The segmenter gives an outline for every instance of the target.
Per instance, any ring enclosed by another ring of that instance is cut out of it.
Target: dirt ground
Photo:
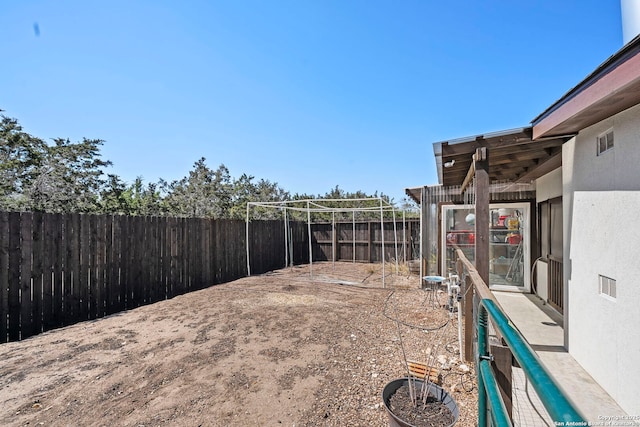
[[[475,375],[458,361],[457,319],[441,306],[447,295],[419,289],[418,277],[403,273],[386,277],[383,289],[380,265],[341,263],[314,263],[312,280],[307,265],[234,281],[101,319],[56,330],[19,342],[0,345],[0,425],[107,426],[380,426],[389,425],[380,393],[387,382],[406,375],[405,357],[434,365],[460,410],[459,427],[476,425],[476,402]]]

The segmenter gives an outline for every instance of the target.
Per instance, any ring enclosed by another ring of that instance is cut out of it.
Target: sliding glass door
[[[530,291],[530,244],[529,227],[530,215],[528,203],[490,204],[489,255],[489,284],[492,289],[501,290]],[[441,248],[445,248],[441,253],[442,274],[446,276],[450,272],[455,270],[455,248],[460,248],[471,262],[475,262],[475,214],[473,205],[442,205],[441,219],[442,234]]]

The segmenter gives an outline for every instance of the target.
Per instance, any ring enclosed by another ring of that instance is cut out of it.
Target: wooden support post
[[[474,156],[475,168],[475,264],[477,272],[485,283],[489,285],[489,234],[490,214],[489,210],[490,198],[489,159],[489,151],[487,147],[477,149]]]
[[[341,256],[340,251],[339,230],[341,224],[340,223],[336,223],[334,218],[333,233],[333,258],[334,262],[340,260]]]
[[[467,362],[474,362],[474,353],[473,349],[474,337],[474,326],[473,299],[474,293],[472,280],[466,275],[461,277],[464,286],[462,290],[464,297],[463,301],[464,329],[464,357]]]
[[[513,357],[509,348],[501,345],[490,345],[490,353],[493,355],[494,359],[491,363],[507,412],[510,419],[512,419],[512,363]]]
[[[405,232],[404,249],[405,258],[404,260],[406,264],[409,260],[412,260],[412,249],[411,245],[413,225],[413,220],[412,222],[411,220],[404,224],[408,225],[408,233]],[[408,239],[407,241],[407,237],[408,235]]]
[[[428,187],[423,187],[421,191],[421,212],[420,235],[420,253],[422,268],[421,275],[425,276],[430,274],[429,257],[429,238],[428,234],[429,214],[430,211],[429,206],[429,199],[428,195],[429,191]],[[420,284],[423,284],[422,280]]]
[[[368,250],[368,262],[371,263],[373,262],[372,251],[373,250],[372,245],[372,234],[371,221],[367,221],[368,229],[368,240],[367,244]]]

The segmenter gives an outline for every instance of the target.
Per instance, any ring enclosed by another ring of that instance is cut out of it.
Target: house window
[[[615,300],[617,292],[616,287],[616,280],[605,276],[599,275],[599,293],[609,299]]]
[[[597,154],[600,155],[607,151],[613,149],[614,145],[614,136],[613,129],[611,129],[606,132],[598,136],[597,141]]]

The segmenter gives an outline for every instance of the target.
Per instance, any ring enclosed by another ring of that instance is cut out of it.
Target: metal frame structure
[[[371,212],[380,214],[382,267],[383,288],[385,285],[385,264],[384,249],[385,245],[384,232],[384,213],[391,211],[393,219],[396,273],[398,273],[398,250],[396,216],[396,209],[394,205],[389,203],[382,198],[376,198],[334,199],[311,199],[271,202],[247,202],[246,229],[247,275],[251,276],[250,262],[249,235],[250,213],[252,207],[259,207],[282,210],[284,218],[285,246],[285,266],[293,265],[293,257],[290,253],[289,236],[288,230],[289,218],[288,212],[297,212],[306,213],[309,247],[309,254],[310,276],[313,277],[313,251],[311,233],[311,213],[332,213],[332,232],[335,236],[335,213],[352,213],[354,232],[354,263],[355,261],[355,212]],[[363,207],[359,206],[348,206],[358,202],[376,202],[376,206]],[[332,241],[332,261],[335,267],[335,243]],[[327,203],[338,204],[344,204],[344,207],[327,206]]]

